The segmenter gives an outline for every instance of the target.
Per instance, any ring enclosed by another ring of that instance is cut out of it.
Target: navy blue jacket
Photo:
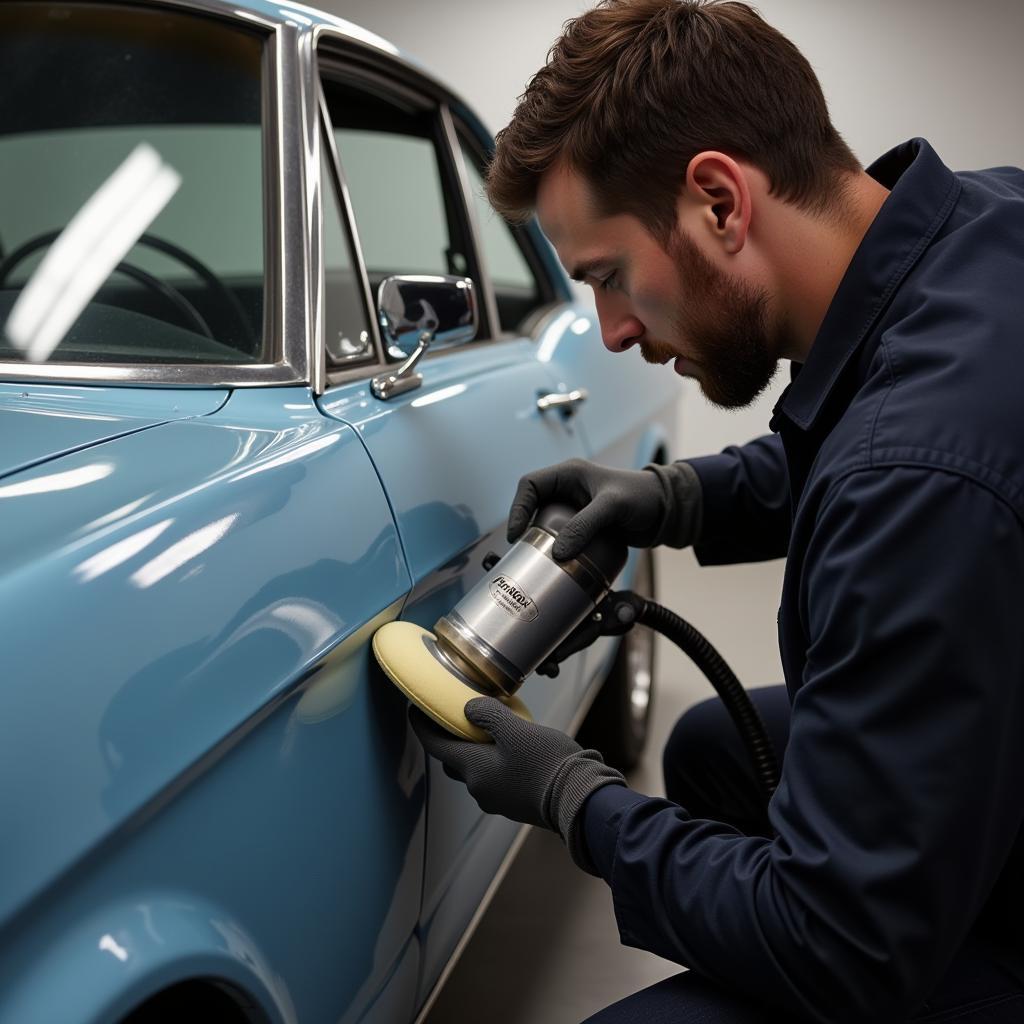
[[[898,1020],[927,998],[964,942],[981,943],[1012,966],[1024,960],[1024,846],[1020,841],[1024,793],[1024,172],[1010,168],[953,174],[924,140],[912,140],[882,157],[867,170],[891,191],[851,262],[811,349],[776,407],[769,436],[692,463],[704,487],[703,535],[695,550],[703,565],[788,556],[779,617],[779,642],[793,715],[780,786],[769,808],[775,839],[749,838],[720,823],[692,818],[682,807],[614,785],[597,791],[585,805],[585,836],[595,866],[610,885],[621,938],[814,1021]]]

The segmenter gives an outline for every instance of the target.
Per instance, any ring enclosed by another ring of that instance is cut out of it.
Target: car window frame
[[[434,147],[445,206],[445,215],[451,241],[459,241],[467,263],[466,275],[477,285],[480,320],[477,338],[465,345],[432,353],[428,350],[425,359],[491,344],[504,338],[493,329],[498,323],[491,282],[481,258],[481,250],[472,209],[468,202],[467,183],[460,152],[452,150],[454,131],[446,100],[401,78],[383,74],[380,68],[371,67],[330,46],[331,37],[325,33],[315,55],[315,77],[319,100],[319,134],[321,143],[327,145],[333,181],[319,185],[334,187],[343,219],[342,229],[348,236],[350,253],[355,252],[354,266],[358,267],[375,358],[335,367],[328,365],[325,345],[320,346],[328,387],[372,376],[395,365],[395,360],[388,358],[381,340],[377,313],[346,179],[343,158],[338,151],[322,81],[327,80],[365,91],[414,112],[427,115],[431,122],[430,140]],[[321,259],[321,288],[325,287],[324,267]],[[324,210],[320,203],[321,225]]]
[[[245,31],[262,36],[260,99],[264,298],[261,330],[267,361],[255,363],[82,363],[60,362],[59,357],[39,364],[13,360],[0,360],[0,381],[56,381],[113,385],[228,387],[273,386],[310,381],[312,369],[304,332],[286,328],[285,297],[289,282],[284,280],[288,244],[281,230],[279,213],[296,184],[285,162],[277,159],[285,129],[276,113],[291,103],[300,79],[300,58],[290,41],[288,28],[275,20],[233,17],[205,9],[177,5],[167,8],[179,16],[215,21],[238,31]],[[104,0],[112,7],[115,0]]]
[[[327,387],[342,380],[360,378],[381,368],[387,363],[371,288],[347,182],[339,156],[320,75],[317,70],[316,80],[318,115],[317,128],[318,143],[323,150],[314,161],[318,178],[317,203],[320,212],[319,229],[319,284],[321,299],[316,329],[318,350]],[[356,272],[371,344],[371,352],[363,359],[354,358],[346,365],[330,366],[324,333],[327,297],[326,264],[324,245],[326,208],[323,199],[326,188],[335,189],[336,206],[342,220],[340,227],[348,248],[352,268]],[[330,171],[330,178],[326,183],[322,177],[325,163]]]

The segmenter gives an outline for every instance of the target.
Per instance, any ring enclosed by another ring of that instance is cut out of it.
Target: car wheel
[[[655,677],[655,633],[649,627],[637,625],[622,637],[611,668],[579,732],[578,742],[601,751],[607,763],[624,772],[634,768],[642,755],[648,738]],[[644,550],[640,552],[632,590],[644,598],[656,599],[653,551]]]

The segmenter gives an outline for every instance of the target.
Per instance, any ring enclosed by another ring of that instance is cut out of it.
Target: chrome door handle
[[[574,415],[578,406],[587,400],[588,394],[586,389],[581,388],[566,392],[556,392],[540,395],[537,400],[536,407],[542,413],[550,409],[555,409],[559,411],[566,417]]]

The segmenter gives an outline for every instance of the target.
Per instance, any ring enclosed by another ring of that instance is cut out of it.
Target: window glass
[[[329,364],[336,366],[350,364],[373,355],[364,302],[357,269],[353,264],[349,242],[327,153],[326,146],[321,165],[321,179],[323,203],[323,236],[325,291],[325,339]]]
[[[541,288],[521,248],[508,224],[493,210],[486,196],[484,181],[476,155],[460,136],[460,141],[479,232],[487,270],[493,285],[502,332],[514,332],[527,315],[543,303]]]
[[[264,295],[263,206],[260,78],[262,39],[258,34],[198,16],[154,8],[33,2],[0,4],[0,61],[5,80],[0,95],[0,158],[4,186],[0,193],[0,326],[5,323],[23,288],[54,239],[140,143],[147,143],[180,178],[180,186],[116,269],[99,284],[51,357],[62,362],[239,363],[265,361],[262,318]],[[13,354],[0,339],[0,359]]]
[[[487,269],[496,288],[516,288],[528,291],[536,290],[536,283],[532,270],[506,222],[497,214],[486,197],[484,181],[473,156],[463,142],[462,147],[482,245],[487,262]]]
[[[370,131],[336,128],[335,136],[351,195],[365,262],[373,271],[392,270],[402,272],[440,274],[448,273],[448,254],[451,247],[440,179],[433,143],[428,139]]]
[[[469,274],[469,267],[465,249],[445,184],[435,139],[436,113],[418,110],[348,84],[327,80],[323,84],[334,136],[352,204],[361,249],[374,297],[383,278],[400,274]]]

